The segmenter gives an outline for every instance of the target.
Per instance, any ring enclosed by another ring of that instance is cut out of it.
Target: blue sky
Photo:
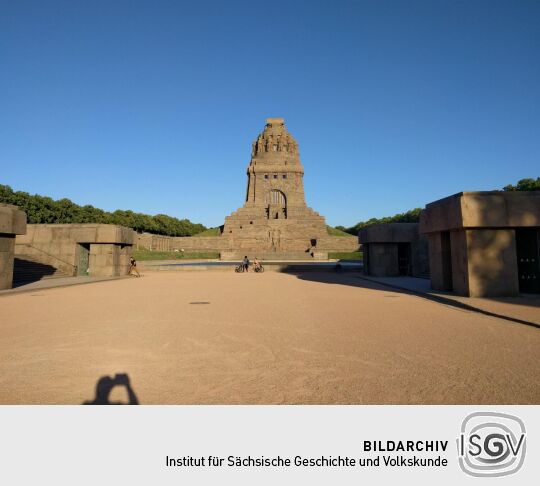
[[[282,115],[299,144],[308,204],[326,217],[329,224],[348,226],[365,219],[394,214],[460,191],[496,189],[522,178],[540,176],[540,1],[339,1],[116,1],[0,1],[0,182],[18,189],[112,210],[120,208],[153,214],[164,213],[212,226],[223,224],[224,217],[243,204],[251,143],[264,126],[265,117]]]

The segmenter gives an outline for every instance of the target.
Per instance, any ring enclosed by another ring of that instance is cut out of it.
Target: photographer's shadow
[[[99,379],[96,385],[95,400],[83,402],[83,405],[140,405],[137,397],[131,386],[128,375],[124,373],[121,374],[117,374],[112,378],[109,376],[104,376]],[[116,387],[123,387],[127,390],[128,403],[120,401],[111,401],[110,397],[112,390]]]

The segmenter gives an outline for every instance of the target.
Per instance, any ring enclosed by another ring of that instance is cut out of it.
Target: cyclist
[[[260,262],[257,258],[258,257],[254,257],[253,263],[253,267],[254,271],[258,271],[261,267],[261,263]]]

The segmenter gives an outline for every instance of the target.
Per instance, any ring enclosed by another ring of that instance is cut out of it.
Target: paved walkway
[[[0,404],[78,404],[95,399],[98,382],[101,401],[126,401],[126,373],[141,404],[390,404],[473,404],[540,404],[540,331],[536,328],[441,304],[397,289],[360,279],[356,275],[307,272],[297,275],[269,272],[264,274],[147,272],[142,278],[129,278],[5,295],[0,302]]]
[[[305,271],[346,272],[360,272],[363,265],[356,262],[318,261],[296,261],[263,261],[264,271],[291,272]],[[147,271],[161,271],[188,272],[201,271],[224,272],[228,273],[233,272],[238,262],[209,261],[205,262],[198,261],[194,262],[181,262],[161,261],[157,260],[150,262],[144,262],[138,265],[139,270],[143,273]],[[253,271],[252,266],[250,271]]]
[[[465,309],[474,310],[490,315],[501,317],[511,321],[534,325],[540,327],[540,295],[522,295],[518,297],[478,298],[473,298],[457,296],[447,292],[432,290],[429,279],[409,277],[370,277],[362,275],[360,278],[394,288],[410,291],[437,301]]]
[[[86,284],[126,278],[125,276],[119,277],[96,277],[81,276],[77,277],[69,277],[47,278],[41,279],[41,280],[21,285],[15,288],[6,290],[0,291],[0,296],[9,295],[26,292],[61,287]]]

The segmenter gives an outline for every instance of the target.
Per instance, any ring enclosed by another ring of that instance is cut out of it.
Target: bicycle
[[[257,273],[263,273],[264,271],[264,266],[263,268],[262,264],[259,264],[258,266],[254,268],[254,271]]]

